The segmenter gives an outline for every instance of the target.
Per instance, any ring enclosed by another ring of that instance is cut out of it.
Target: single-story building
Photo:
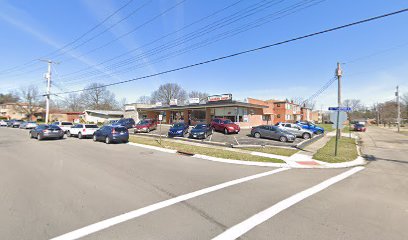
[[[122,111],[116,111],[98,110],[85,110],[81,117],[85,122],[102,123],[106,121],[113,120],[117,120],[121,118],[123,118],[124,114]]]
[[[159,106],[149,107],[145,108],[141,107],[137,109],[140,119],[146,118],[157,119],[159,114],[163,115],[163,119],[162,123],[171,124],[178,122],[185,122],[186,124],[193,125],[199,123],[210,123],[213,118],[224,118],[229,119],[243,128],[247,128],[263,124],[268,124],[268,119],[263,114],[263,109],[268,108],[267,106],[245,102],[243,102],[232,100],[231,94],[223,94],[221,95],[209,96],[207,102],[203,103],[197,103],[182,105]]]
[[[78,122],[79,122],[80,118],[80,116],[84,113],[82,112],[70,112],[54,111],[50,113],[50,121],[54,122],[57,121]]]
[[[143,114],[139,114],[141,113],[137,110],[141,108],[143,109],[150,108],[156,106],[151,104],[137,103],[129,103],[131,104],[127,104],[123,107],[125,107],[124,118],[133,118],[137,124],[140,120],[148,118],[147,117],[147,115]]]

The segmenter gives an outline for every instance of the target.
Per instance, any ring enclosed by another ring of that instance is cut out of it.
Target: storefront
[[[210,100],[206,103],[202,104],[193,104],[178,106],[155,107],[147,108],[138,108],[139,116],[146,116],[157,119],[159,114],[163,115],[163,123],[170,124],[178,122],[183,122],[190,125],[194,125],[198,123],[210,123],[213,118],[226,118],[236,123],[242,127],[250,127],[268,123],[263,115],[263,109],[268,107],[267,106],[243,102],[234,101],[230,98],[226,100]]]

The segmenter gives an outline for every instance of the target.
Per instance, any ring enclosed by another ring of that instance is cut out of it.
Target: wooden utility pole
[[[397,86],[396,89],[396,94],[395,92],[396,97],[397,107],[397,127],[399,133],[400,131],[400,125],[401,119],[400,108],[399,93],[399,86]]]

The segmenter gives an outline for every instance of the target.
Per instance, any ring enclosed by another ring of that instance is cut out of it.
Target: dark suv
[[[115,123],[115,125],[119,125],[123,126],[128,129],[133,128],[135,124],[135,122],[133,118],[123,118],[119,120]]]
[[[107,144],[109,144],[115,142],[120,142],[127,143],[129,139],[129,134],[127,129],[123,126],[115,125],[111,125],[113,126],[104,126],[93,133],[93,140],[96,141],[103,141]]]

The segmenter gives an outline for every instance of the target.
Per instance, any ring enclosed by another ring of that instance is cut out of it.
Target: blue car
[[[188,130],[189,126],[187,124],[183,123],[176,123],[169,129],[168,136],[169,137],[176,137],[174,136],[184,137],[188,132]]]
[[[312,123],[308,122],[298,122],[297,125],[314,133],[315,134],[320,134],[324,133],[324,128],[318,126]]]
[[[128,130],[127,128],[123,126],[117,126],[113,125],[109,126],[104,126],[93,133],[93,141],[103,141],[107,144],[113,143],[116,142],[120,142],[127,143],[129,139],[129,135]]]

